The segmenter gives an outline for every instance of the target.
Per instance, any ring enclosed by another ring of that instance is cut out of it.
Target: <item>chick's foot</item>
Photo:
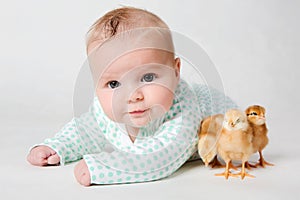
[[[228,176],[237,177],[238,177],[238,175],[233,173],[229,171],[225,171],[225,172],[217,174],[214,175],[217,176],[223,176],[227,179],[230,177]]]
[[[252,175],[247,173],[248,172],[243,171],[245,172],[241,171],[240,173],[234,174],[241,177],[241,179],[244,179],[246,176],[251,178],[255,178],[256,177]]]
[[[259,160],[259,162],[254,166],[257,166],[255,167],[260,166],[264,168],[267,166],[274,166],[274,164],[267,162],[262,156]]]

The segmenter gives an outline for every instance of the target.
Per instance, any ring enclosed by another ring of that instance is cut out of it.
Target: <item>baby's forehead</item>
[[[119,79],[116,77],[125,77],[127,78],[131,76],[135,77],[140,75],[146,72],[161,73],[167,73],[173,69],[172,60],[172,53],[160,50],[152,49],[147,49],[145,50],[137,50],[126,54],[117,59],[106,67],[102,72],[99,78],[101,80],[111,79],[114,78]]]
[[[131,68],[141,66],[146,66],[150,64],[153,66],[154,65],[169,65],[174,62],[173,61],[174,57],[172,53],[163,50],[155,49],[141,49],[133,51],[132,51],[120,56],[111,62],[107,67],[107,69],[110,68],[114,68],[117,70],[122,70],[122,68]]]
[[[133,49],[129,52],[127,52],[122,55],[120,55],[120,57],[127,54],[138,54],[151,55],[155,54],[166,55],[170,56],[170,58],[174,58],[174,54],[176,54],[172,51],[173,49],[168,50],[162,49],[150,48],[144,47],[146,48]],[[95,40],[87,46],[87,54],[89,55],[96,51],[99,46],[101,46],[103,42],[104,41],[99,40]]]
[[[153,28],[144,28],[142,29],[137,29],[131,30],[127,32],[123,32],[107,40],[103,41],[94,41],[91,47],[91,51],[88,57],[89,61],[89,65],[92,67],[93,77],[97,78],[109,67],[114,67],[118,68],[137,66],[143,65],[149,63],[158,63],[164,65],[174,65],[174,48],[169,30]]]
[[[140,50],[135,50],[122,55],[113,61],[111,62],[110,66],[112,67],[116,66],[117,67],[136,66],[140,66],[150,64],[155,64],[168,65],[172,64],[174,60],[174,56],[173,53],[165,51],[166,50],[152,49],[138,49]]]

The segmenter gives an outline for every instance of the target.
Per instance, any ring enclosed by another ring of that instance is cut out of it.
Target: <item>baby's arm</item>
[[[27,159],[31,164],[41,166],[56,164],[60,163],[62,165],[69,162],[75,161],[81,159],[84,154],[97,153],[101,151],[105,143],[104,138],[102,133],[100,133],[94,116],[92,110],[77,118],[74,118],[68,123],[52,138],[47,139],[42,143],[32,148],[27,158]]]
[[[31,149],[27,159],[31,164],[39,166],[44,166],[54,164],[59,164],[63,165],[67,162],[71,162],[71,161],[80,159],[80,155],[75,150],[76,146],[75,144],[76,140],[80,137],[78,136],[77,131],[76,119],[73,119],[68,123],[52,138],[48,138],[42,143],[37,145]],[[56,163],[52,163],[53,156],[55,159],[55,161],[59,161]],[[48,161],[49,158],[49,163]]]

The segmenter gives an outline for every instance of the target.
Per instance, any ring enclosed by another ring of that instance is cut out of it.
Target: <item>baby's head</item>
[[[169,29],[166,23],[162,21],[159,17],[152,13],[145,10],[140,9],[131,7],[123,7],[118,9],[113,10],[107,13],[96,21],[91,27],[87,35],[87,52],[88,54],[106,40],[107,40],[119,33],[133,29],[151,27],[156,27],[160,28]]]
[[[174,92],[179,81],[180,73],[180,59],[174,57],[173,45],[171,35],[167,25],[157,16],[147,11],[130,7],[126,7],[110,11],[94,23],[89,32],[87,38],[87,51],[89,55],[94,54],[94,58],[98,59],[97,68],[99,62],[105,63],[103,69],[97,76],[96,89],[96,93],[103,110],[110,119],[119,123],[123,123],[129,126],[138,128],[146,125],[151,121],[160,117],[168,111],[172,105],[174,97]],[[125,33],[122,37],[118,35]]]

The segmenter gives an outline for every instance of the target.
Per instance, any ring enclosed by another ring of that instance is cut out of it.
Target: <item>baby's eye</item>
[[[114,80],[107,83],[107,84],[109,88],[114,89],[120,86],[121,84],[117,81]]]
[[[153,73],[148,73],[144,75],[141,80],[143,82],[152,82],[156,77],[157,76]]]
[[[236,121],[236,123],[239,123],[240,122],[240,118],[239,117]]]
[[[251,115],[255,115],[256,117],[257,113],[256,112],[252,112]]]

